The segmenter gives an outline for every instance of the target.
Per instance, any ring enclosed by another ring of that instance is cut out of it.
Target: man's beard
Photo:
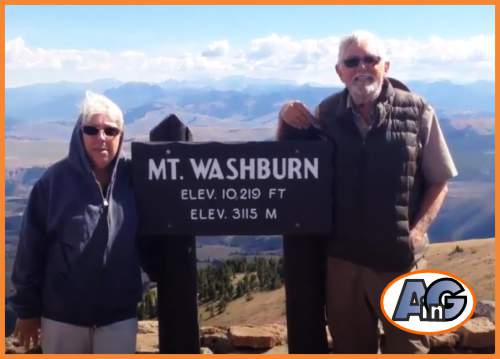
[[[380,94],[382,87],[382,82],[377,82],[376,78],[373,75],[364,73],[365,74],[359,74],[354,77],[351,84],[348,88],[350,94],[353,100],[356,105],[361,105],[374,103]]]

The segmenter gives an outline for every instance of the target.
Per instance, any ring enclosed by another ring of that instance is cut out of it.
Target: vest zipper
[[[366,145],[368,137],[371,133],[372,130],[369,130],[365,136],[363,136],[359,133],[362,138],[362,148],[361,159],[362,161],[361,166],[360,181],[361,185],[360,196],[360,207],[361,211],[360,215],[361,217],[360,224],[361,234],[360,232],[361,238],[360,238],[365,244],[367,241],[367,234],[365,230],[366,226],[367,219],[366,206],[367,187],[366,182],[367,182],[366,175],[366,166],[367,158],[366,160],[367,152]]]
[[[366,178],[366,138],[363,138],[362,145],[361,161],[362,161],[361,165],[360,182],[360,207],[361,211],[360,215],[361,217],[360,221],[361,237],[360,239],[364,242],[366,242],[365,233],[364,229],[366,228],[366,210],[365,206],[366,202],[366,184],[365,186]]]

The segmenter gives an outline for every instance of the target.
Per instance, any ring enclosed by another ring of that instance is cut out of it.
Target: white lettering
[[[204,209],[199,208],[197,209],[191,209],[190,212],[190,216],[191,220],[206,220],[225,219],[225,210],[223,209],[216,209],[212,208]]]
[[[289,158],[288,161],[288,179],[292,179],[296,178],[297,179],[301,179],[302,177],[301,172],[300,174],[301,163],[300,159],[296,158]]]
[[[245,158],[241,158],[240,161],[240,179],[247,179],[246,171],[247,173],[248,171],[248,179],[255,179],[255,159],[253,158],[249,158],[247,164]]]
[[[240,180],[253,179],[265,180],[270,178],[278,180],[309,179],[319,179],[319,160],[317,157],[313,158],[299,158],[295,157],[287,158],[274,158],[270,159],[263,157],[257,158],[229,158],[222,166],[217,158],[196,159],[192,158],[189,159],[196,179],[201,180]],[[149,178],[166,179],[165,160],[161,160],[157,165],[152,158],[150,161]],[[171,179],[179,179],[178,165],[180,161],[178,158],[172,158],[167,160],[169,166]]]
[[[213,160],[212,158],[209,158],[207,163],[205,163],[201,158],[198,164],[195,159],[191,158],[190,161],[192,167],[196,177],[196,179],[201,179],[199,178],[205,179],[207,178],[210,167]]]
[[[181,189],[181,199],[184,200],[210,200],[215,199],[215,189],[214,189],[201,188],[196,190],[192,189]]]
[[[166,176],[165,159],[161,159],[158,166],[156,164],[154,160],[155,159],[150,158],[149,161],[149,176],[148,178],[150,181],[154,179],[157,180],[166,180]]]
[[[315,178],[317,179],[319,175],[318,173],[319,171],[319,167],[318,158],[313,158],[313,162],[311,164],[311,162],[308,158],[304,158],[304,178],[307,179],[309,178],[309,173]]]
[[[173,180],[176,180],[177,178],[177,165],[180,161],[180,159],[178,158],[169,158],[166,160],[169,165],[170,165],[170,171],[171,177],[169,177]]]
[[[230,180],[234,180],[238,178],[238,171],[234,166],[237,160],[234,158],[229,158],[227,161],[227,167],[230,172],[231,170],[231,175],[226,176],[226,179]]]
[[[276,179],[281,180],[285,178],[286,174],[286,158],[281,158],[281,167],[281,171],[279,173],[280,168],[279,167],[279,161],[280,159],[276,158],[272,158],[273,167],[273,177]]]
[[[222,172],[221,168],[217,159],[216,158],[212,160],[212,164],[210,173],[208,179],[210,180],[215,178],[220,180],[224,180],[224,176]]]
[[[270,168],[270,163],[268,159],[266,158],[257,158],[257,178],[260,179],[268,179],[271,173]]]
[[[266,208],[265,217],[267,219],[277,219],[277,212],[275,208],[272,209]]]

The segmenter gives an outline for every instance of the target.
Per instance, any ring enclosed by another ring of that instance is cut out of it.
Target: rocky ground
[[[286,325],[276,323],[264,325],[236,325],[227,327],[223,326],[212,326],[202,327],[200,331],[200,341],[204,353],[214,353],[218,354],[235,353],[282,354],[288,354],[286,330]],[[494,353],[495,327],[495,304],[491,301],[479,301],[474,317],[461,327],[452,332],[433,336],[430,337],[431,353]],[[142,321],[140,325],[137,347],[137,353],[158,353],[157,321]],[[333,348],[332,340],[329,335],[329,346]]]

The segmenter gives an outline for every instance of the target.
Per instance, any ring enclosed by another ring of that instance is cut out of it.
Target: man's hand
[[[27,352],[30,348],[31,341],[33,343],[33,347],[37,347],[39,343],[40,332],[41,326],[41,318],[31,318],[29,319],[18,319],[16,322],[16,327],[14,332],[14,336],[18,339],[20,345],[24,346],[24,347]]]
[[[410,231],[409,242],[410,247],[416,256],[420,255],[425,249],[428,243],[428,239],[426,233],[430,225],[436,217],[445,199],[448,189],[447,182],[442,182],[440,183],[433,184],[426,188],[424,193],[419,212],[418,212],[413,226]]]
[[[306,129],[313,125],[317,122],[315,118],[302,102],[298,101],[290,101],[283,105],[280,111],[279,116],[280,120],[295,128],[300,129]]]
[[[414,228],[410,231],[409,240],[409,244],[412,251],[415,255],[421,255],[425,249],[428,243],[428,241],[427,237],[424,232],[416,228]]]

